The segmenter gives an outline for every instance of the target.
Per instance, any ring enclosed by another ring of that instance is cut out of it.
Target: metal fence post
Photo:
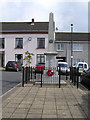
[[[22,67],[22,87],[24,87],[24,67]]]
[[[60,80],[61,74],[60,73],[61,69],[60,71],[60,65],[59,68],[59,89],[60,87]]]
[[[35,69],[35,80],[36,78],[36,67]]]
[[[27,85],[27,66],[26,68],[26,81],[25,79]]]
[[[41,66],[41,68],[41,88],[42,86],[42,73],[43,71]]]
[[[73,69],[74,68],[70,67],[70,81],[71,79],[73,84]]]
[[[29,67],[29,81],[30,79],[30,65]]]
[[[70,69],[70,81],[72,79],[71,76],[71,66]]]
[[[27,69],[27,82],[29,80],[28,77],[29,77],[28,74],[28,66]]]
[[[76,79],[76,70],[77,69],[73,68],[73,75],[74,85],[75,87]]]
[[[79,85],[79,78],[78,80],[79,74],[79,68],[77,68],[77,89]]]
[[[66,81],[67,79],[67,75],[68,73],[66,69],[66,71]]]
[[[31,67],[31,80],[32,78],[32,65]]]

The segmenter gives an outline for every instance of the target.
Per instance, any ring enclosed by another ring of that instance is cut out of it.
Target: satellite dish
[[[28,39],[30,42],[32,38],[30,37]]]

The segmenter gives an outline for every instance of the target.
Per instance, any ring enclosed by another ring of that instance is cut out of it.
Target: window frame
[[[83,44],[73,43],[73,51],[83,51]],[[80,48],[80,49],[77,49],[77,48]],[[75,44],[76,46],[74,46]],[[77,45],[79,45],[77,46]],[[76,47],[76,48],[75,47]],[[80,47],[81,47],[81,48]],[[74,49],[75,48],[75,49]]]
[[[60,43],[56,44],[56,50],[59,51],[64,51],[64,43]],[[60,49],[57,48],[61,47],[60,48]],[[59,46],[58,47],[58,45],[59,45]]]
[[[19,37],[15,38],[15,49],[23,49],[23,38]],[[22,41],[22,47],[16,47],[18,46],[16,41],[19,39],[22,39],[18,41]]]
[[[23,54],[15,54],[15,60],[17,63],[16,56],[17,55],[22,55],[22,60],[21,64],[23,65]]]
[[[45,41],[45,37],[38,37],[37,40],[37,45],[37,49],[45,49]],[[41,44],[39,43],[38,42],[38,41],[44,41],[43,46],[44,44],[44,47],[40,47],[38,44]],[[41,39],[42,40],[40,40],[40,39]]]
[[[45,64],[45,55],[43,54],[37,54],[37,64],[41,64],[41,63]],[[39,59],[38,55],[40,55],[40,62],[38,62],[38,57]],[[44,62],[42,62],[42,59],[44,56]],[[42,55],[43,57],[41,57]]]
[[[0,44],[0,49],[5,49],[5,38],[0,38],[1,40],[0,40],[1,41],[1,44]],[[4,41],[2,42],[2,41]],[[2,41],[1,41],[2,40]]]

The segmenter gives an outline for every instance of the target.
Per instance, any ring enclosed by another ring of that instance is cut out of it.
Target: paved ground
[[[88,118],[88,91],[84,89],[80,88],[77,89],[75,85],[74,87],[70,82],[67,81],[67,85],[62,85],[61,88],[57,88],[59,87],[55,85],[54,86],[50,85],[46,86],[47,85],[43,85],[41,89],[40,85],[36,85],[28,84],[24,86],[26,87],[17,87],[17,88],[14,93],[13,93],[4,100],[3,99],[2,108],[3,106],[2,113],[2,117],[5,118],[85,118],[83,119]]]

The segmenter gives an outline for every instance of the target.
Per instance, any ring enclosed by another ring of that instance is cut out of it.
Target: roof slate
[[[1,32],[48,32],[48,26],[49,22],[34,22],[34,25],[31,24],[31,22],[0,22],[0,26],[2,26],[1,29],[2,27]]]
[[[76,33],[66,32],[68,33],[64,32],[56,32],[55,35],[55,41],[69,41],[73,40],[74,41],[88,41],[88,33]],[[72,34],[72,35],[71,36],[71,34]]]

